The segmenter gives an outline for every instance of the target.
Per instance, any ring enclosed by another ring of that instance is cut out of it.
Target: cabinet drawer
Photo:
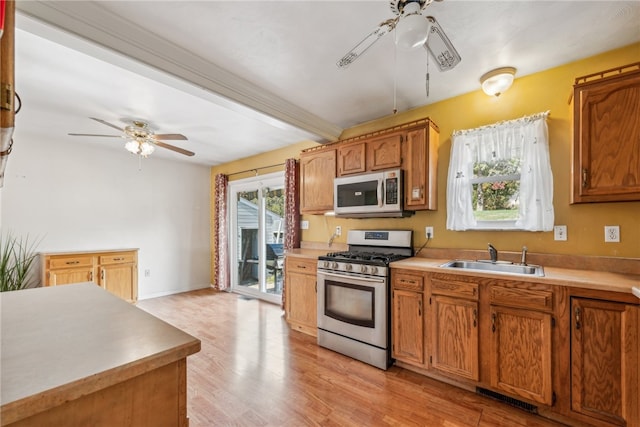
[[[501,287],[502,286],[492,286],[490,293],[491,303],[504,306],[538,309],[548,311],[552,310],[553,306],[553,292],[551,291]]]
[[[66,256],[62,257],[53,257],[48,260],[49,269],[55,269],[81,267],[93,266],[93,256]]]
[[[403,273],[394,273],[393,276],[393,285],[394,289],[402,289],[421,292],[424,290],[424,279],[422,275]]]
[[[473,300],[478,300],[478,283],[471,283],[452,281],[444,281],[436,279],[432,279],[432,294],[451,296],[465,298]]]
[[[99,256],[99,264],[102,265],[114,264],[129,263],[135,263],[135,255],[132,253],[113,253],[115,254],[103,255]]]
[[[285,261],[286,268],[286,272],[296,272],[306,274],[310,274],[315,275],[317,271],[317,260],[313,259],[308,259],[293,257],[287,257]]]

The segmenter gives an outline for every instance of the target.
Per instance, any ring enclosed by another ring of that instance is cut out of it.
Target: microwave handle
[[[384,204],[384,178],[380,179],[378,184],[377,193],[378,207],[382,208]]]

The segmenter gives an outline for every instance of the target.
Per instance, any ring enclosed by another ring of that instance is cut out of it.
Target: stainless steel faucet
[[[498,258],[498,252],[496,248],[490,243],[488,245],[488,249],[491,261],[492,262],[494,263],[497,262]]]
[[[526,260],[527,254],[527,250],[528,250],[526,246],[524,246],[522,247],[521,264],[526,266],[527,264]]]

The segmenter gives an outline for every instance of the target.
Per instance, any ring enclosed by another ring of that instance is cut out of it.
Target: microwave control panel
[[[393,178],[385,178],[385,203],[389,205],[396,204],[398,203],[398,177]]]

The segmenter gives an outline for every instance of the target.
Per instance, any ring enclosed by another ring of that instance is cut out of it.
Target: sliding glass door
[[[231,284],[232,291],[277,303],[281,301],[283,278],[283,249],[285,225],[284,220],[284,173],[276,173],[258,177],[229,182],[230,212],[230,234],[229,239],[231,251],[230,257],[232,269]]]

